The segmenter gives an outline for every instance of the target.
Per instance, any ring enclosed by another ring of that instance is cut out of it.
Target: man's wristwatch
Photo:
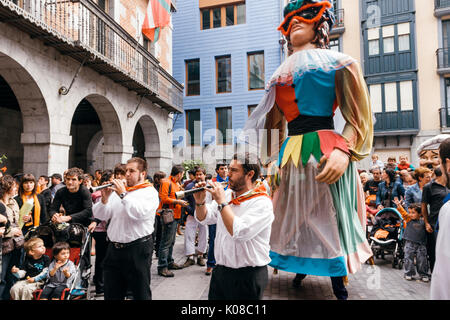
[[[219,212],[221,212],[224,207],[228,205],[228,203],[226,202],[219,204],[218,207]]]
[[[127,192],[124,192],[119,195],[120,199],[122,199],[126,196]]]

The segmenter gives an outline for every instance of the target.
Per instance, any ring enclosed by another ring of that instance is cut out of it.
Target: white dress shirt
[[[265,196],[259,196],[245,201],[239,205],[229,204],[234,214],[233,229],[233,236],[228,232],[224,224],[221,214],[218,210],[216,200],[206,204],[207,214],[205,220],[199,221],[195,212],[196,220],[205,225],[217,224],[214,255],[217,264],[231,268],[235,268],[263,266],[267,265],[271,260],[269,256],[270,246],[269,242],[271,231],[271,225],[274,219],[273,207],[271,199]],[[233,192],[229,189],[225,191],[227,203],[231,200]]]
[[[154,187],[147,187],[129,192],[122,200],[115,192],[110,195],[107,204],[103,204],[101,200],[94,204],[93,209],[93,216],[98,219],[104,221],[111,219],[107,229],[107,234],[110,241],[122,243],[128,243],[138,239],[152,234],[154,229],[155,214],[159,204],[158,194]]]

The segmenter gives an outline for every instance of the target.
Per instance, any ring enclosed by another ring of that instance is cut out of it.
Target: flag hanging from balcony
[[[170,24],[170,12],[171,0],[149,0],[147,9],[146,14],[142,28],[142,33],[148,38],[155,43],[158,40],[160,31],[160,29]]]

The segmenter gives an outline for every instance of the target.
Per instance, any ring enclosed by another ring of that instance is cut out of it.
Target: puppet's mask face
[[[434,169],[440,166],[439,150],[437,149],[433,149],[435,150],[425,150],[420,153],[419,158],[419,164],[421,167],[425,167],[430,169],[434,171]]]

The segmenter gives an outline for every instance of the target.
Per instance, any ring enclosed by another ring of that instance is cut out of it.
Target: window
[[[187,83],[186,91],[186,96],[200,95],[200,61],[199,59],[195,59],[193,60],[188,60],[185,62],[186,68],[186,85]]]
[[[209,9],[205,9],[201,11],[202,23],[201,29],[203,30],[206,29],[210,29],[211,25],[210,11]]]
[[[396,112],[398,111],[397,100],[397,84],[398,83],[395,82],[391,83],[385,83],[384,87],[385,89],[385,112]]]
[[[216,108],[216,127],[220,134],[216,140],[216,144],[232,144],[232,109],[233,108],[229,107]]]
[[[217,83],[216,92],[219,93],[231,92],[231,56],[224,56],[220,57],[216,57],[216,75]]]
[[[404,111],[412,110],[414,109],[413,96],[413,82],[411,81],[402,81],[404,82],[400,82],[400,92],[401,110]]]
[[[369,55],[378,55],[379,53],[379,28],[370,28],[372,29],[368,29],[368,39]]]
[[[371,85],[369,86],[372,111],[375,113],[381,113],[382,111],[382,97],[381,84],[377,84],[375,85]]]
[[[337,39],[331,39],[329,43],[330,50],[332,50],[338,52],[340,51],[339,38],[335,38]]]
[[[394,38],[395,40],[394,33],[394,25],[389,25],[391,26],[385,26],[382,28],[383,38],[383,43],[384,53],[392,53],[395,51],[395,47],[394,42],[395,44]]]
[[[248,86],[249,90],[260,89],[264,89],[265,80],[264,77],[264,52],[258,52],[256,53],[248,53]]]
[[[201,26],[201,30],[231,26],[239,24],[244,24],[246,21],[246,7],[245,2],[238,4],[233,4],[225,3],[228,1],[218,1],[223,3],[215,7],[202,7],[202,3],[200,8]],[[203,4],[205,6],[208,4]]]
[[[403,24],[398,24],[398,35],[399,47],[399,51],[409,51],[410,49],[410,23],[401,23]]]
[[[252,105],[248,105],[248,116],[250,116],[255,109],[256,109],[257,105],[258,104],[254,104]]]
[[[196,110],[187,110],[185,111],[186,117],[186,128],[188,132],[190,137],[189,138],[190,140],[185,143],[188,145],[200,145],[200,135],[201,130],[200,125],[201,124],[200,119],[200,110],[198,109]]]

